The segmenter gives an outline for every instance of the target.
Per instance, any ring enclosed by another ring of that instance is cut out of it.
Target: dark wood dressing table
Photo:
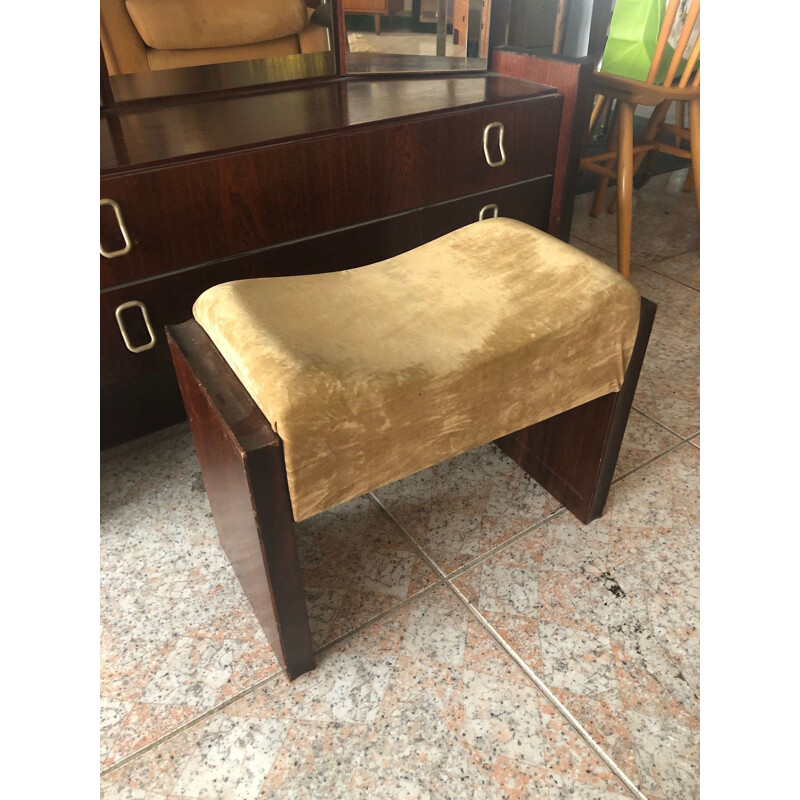
[[[567,239],[582,139],[589,113],[591,62],[544,59],[497,47],[488,72],[438,75],[337,76],[299,85],[287,83],[241,91],[113,105],[101,113],[101,248],[101,446],[108,447],[182,420],[184,413],[164,334],[164,326],[188,320],[195,297],[211,285],[241,278],[309,273],[355,267],[386,258],[490,214],[514,217]]]

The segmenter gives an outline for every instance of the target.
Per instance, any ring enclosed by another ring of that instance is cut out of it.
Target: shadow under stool
[[[234,281],[210,288],[196,300],[191,321],[166,328],[169,344],[220,541],[283,669],[291,680],[316,666],[300,567],[294,536],[294,523],[492,440],[584,524],[602,515],[657,308],[614,270],[567,244],[519,221],[497,218],[475,223],[386,261],[340,272]]]

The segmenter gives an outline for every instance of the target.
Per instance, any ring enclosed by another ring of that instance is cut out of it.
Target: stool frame
[[[199,324],[192,320],[179,325],[166,326],[167,338],[217,531],[223,548],[282,668],[290,681],[316,667],[308,617],[281,440]],[[531,476],[584,524],[602,515],[613,476],[656,311],[655,304],[642,297],[639,327],[633,352],[620,392],[612,393],[501,438],[495,442]]]

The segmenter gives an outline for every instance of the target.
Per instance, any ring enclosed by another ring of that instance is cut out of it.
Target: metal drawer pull
[[[504,126],[502,122],[492,122],[485,127],[483,135],[483,148],[487,164],[492,167],[498,167],[504,165],[506,161],[506,157],[503,145],[504,137]],[[497,161],[492,161],[489,151],[489,133],[494,128],[498,128],[498,141],[501,158]]]
[[[499,208],[497,204],[487,204],[481,208],[478,219],[481,221],[485,219],[485,213],[489,211],[493,211],[492,217],[497,218],[499,214]]]
[[[100,247],[100,252],[102,256],[109,259],[117,257],[128,253],[131,249],[131,241],[122,216],[121,210],[117,202],[111,199],[100,199],[100,206],[107,205],[113,208],[119,228],[122,234],[125,244],[123,248],[115,251],[106,251],[103,246],[101,240]]]
[[[133,353],[139,353],[153,348],[156,342],[156,338],[149,317],[146,307],[141,301],[133,300],[122,304],[118,306],[115,312],[116,319],[125,344],[128,350]],[[122,313],[125,309],[136,307],[141,309],[142,315],[151,341],[139,346],[133,346],[127,333],[122,317]]]

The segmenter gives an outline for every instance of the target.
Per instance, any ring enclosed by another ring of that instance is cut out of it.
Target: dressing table
[[[184,412],[163,328],[190,318],[193,301],[209,286],[232,280],[353,268],[390,257],[488,215],[513,217],[568,240],[578,166],[591,103],[592,60],[540,57],[513,47],[513,0],[493,0],[486,59],[388,55],[348,50],[344,6],[333,0],[328,51],[249,61],[110,75],[101,51],[100,180],[101,446],[109,447],[182,420]]]

